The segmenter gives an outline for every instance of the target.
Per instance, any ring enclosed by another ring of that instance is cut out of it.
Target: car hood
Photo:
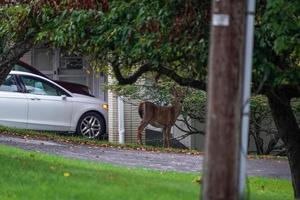
[[[73,100],[77,102],[89,103],[94,104],[103,104],[107,103],[107,102],[94,97],[89,96],[76,93],[72,93],[72,95],[74,98]]]

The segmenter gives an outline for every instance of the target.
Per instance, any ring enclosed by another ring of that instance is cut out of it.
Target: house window
[[[82,57],[81,56],[69,54],[63,51],[62,50],[60,62],[60,67],[63,69],[74,69],[79,70],[83,69],[84,62]]]
[[[32,59],[33,61],[33,66],[37,68],[44,73],[47,74],[51,73],[53,70],[53,49],[49,48],[48,48],[45,46],[39,45],[33,49]]]

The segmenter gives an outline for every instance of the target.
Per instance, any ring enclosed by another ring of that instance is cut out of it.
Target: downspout
[[[124,144],[125,127],[124,126],[124,100],[123,102],[122,97],[118,97],[118,124],[119,140],[119,144]]]

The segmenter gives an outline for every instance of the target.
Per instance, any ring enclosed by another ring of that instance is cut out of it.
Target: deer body
[[[169,147],[170,133],[172,127],[175,123],[177,119],[177,118],[180,114],[182,105],[181,104],[181,99],[177,98],[173,106],[158,106],[153,103],[149,102],[144,102],[140,103],[138,108],[140,116],[142,120],[138,128],[137,138],[139,144],[142,144],[141,138],[142,136],[142,132],[147,125],[150,124],[155,127],[160,128],[162,128],[163,136],[164,148],[165,146]]]

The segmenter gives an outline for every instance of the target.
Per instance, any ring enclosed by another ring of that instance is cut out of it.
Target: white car
[[[101,138],[106,132],[107,115],[108,107],[107,103],[99,99],[93,97],[72,93],[54,82],[44,77],[29,73],[16,71],[11,71],[4,82],[0,87],[0,125],[12,127],[36,130],[58,131],[67,132],[76,132],[88,138]]]

